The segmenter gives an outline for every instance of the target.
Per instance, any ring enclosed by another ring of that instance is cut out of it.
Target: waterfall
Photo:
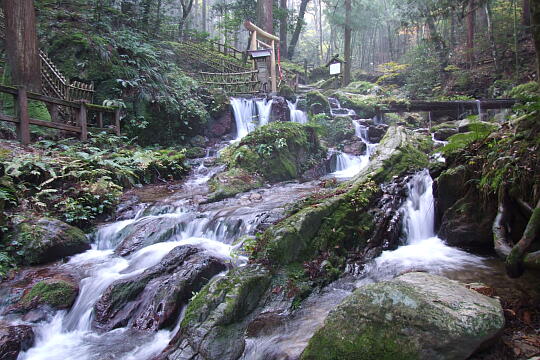
[[[299,99],[298,99],[293,103],[287,100],[287,103],[289,108],[290,114],[290,118],[291,122],[296,122],[302,124],[306,124],[308,121],[307,116],[305,112],[301,110],[298,110],[297,107]]]
[[[273,100],[261,99],[254,99],[236,98],[232,97],[230,101],[232,106],[237,130],[237,135],[235,140],[238,141],[258,127],[263,126],[269,123],[270,116]],[[306,113],[297,109],[298,99],[295,103],[287,102],[290,113],[290,118],[292,122],[304,124],[308,121]]]
[[[349,179],[353,177],[358,174],[361,169],[367,165],[364,162],[363,156],[355,156],[351,155],[341,152],[339,152],[336,158],[336,164],[335,169],[332,175],[338,179]]]
[[[255,126],[254,120],[256,117],[256,107],[255,103],[252,99],[238,98],[231,98],[231,105],[233,109],[237,132],[236,140],[239,140],[255,129],[256,125]]]
[[[270,115],[271,107],[273,102],[274,101],[270,99],[270,100],[263,99],[261,100],[256,100],[256,104],[258,112],[259,126],[262,126],[268,124]]]
[[[328,98],[330,104],[331,110],[331,115],[335,117],[341,116],[345,116],[356,117],[357,115],[355,111],[351,109],[343,108],[342,107],[338,99],[334,98]]]
[[[363,278],[359,281],[359,285],[364,283],[389,279],[407,271],[423,271],[440,274],[449,271],[461,270],[467,267],[473,267],[477,269],[485,267],[482,258],[449,246],[434,233],[434,201],[432,189],[433,182],[428,171],[423,170],[412,177],[407,186],[408,192],[408,197],[401,209],[403,216],[403,231],[405,238],[405,244],[392,251],[385,251],[369,265],[365,269]]]

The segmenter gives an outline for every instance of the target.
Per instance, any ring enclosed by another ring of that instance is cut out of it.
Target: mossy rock
[[[20,305],[25,308],[33,308],[42,305],[48,305],[56,309],[69,309],[73,304],[78,294],[78,286],[74,283],[58,279],[48,279],[36,283],[29,291],[25,293],[20,301]]]
[[[16,243],[20,250],[24,255],[21,261],[26,265],[33,265],[42,264],[58,260],[64,257],[73,255],[84,251],[90,249],[90,241],[80,229],[55,219],[43,218],[36,220],[24,222],[17,225],[12,238],[12,242]]]
[[[317,91],[311,91],[306,94],[306,104],[309,111],[310,115],[325,114],[330,115],[331,111],[330,104],[326,96],[324,96],[321,92]]]
[[[259,175],[247,172],[246,170],[234,168],[227,171],[214,175],[209,181],[209,187],[212,192],[209,197],[209,201],[218,201],[222,199],[231,197],[237,194],[261,187],[263,184],[263,179]]]
[[[278,95],[293,103],[296,102],[297,97],[294,91],[291,87],[286,84],[282,84],[279,89]]]
[[[302,355],[302,360],[320,360],[356,359],[360,360],[399,359],[409,360],[418,359],[466,359],[476,351],[482,344],[496,336],[504,325],[504,315],[499,301],[480,294],[458,283],[442,277],[425,273],[409,273],[390,281],[367,285],[359,288],[328,315],[322,328],[315,333]]]
[[[379,104],[381,99],[377,96],[373,95],[364,95],[344,93],[340,91],[333,93],[333,97],[339,100],[342,107],[351,109],[355,111],[357,115],[361,118],[373,118],[376,114],[376,109]]]
[[[221,160],[228,165],[228,170],[241,169],[250,174],[258,174],[265,180],[271,183],[299,178],[303,173],[322,161],[325,156],[325,150],[320,144],[315,127],[291,122],[274,122],[257,129],[242,139],[238,144],[232,145],[223,152]]]

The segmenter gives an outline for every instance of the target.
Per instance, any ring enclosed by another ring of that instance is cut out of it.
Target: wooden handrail
[[[113,130],[118,135],[120,135],[120,109],[117,107],[108,107],[89,104],[85,100],[73,101],[69,101],[26,91],[25,87],[16,87],[0,85],[0,92],[9,94],[14,96],[15,100],[17,116],[12,116],[0,113],[0,121],[5,121],[15,123],[18,137],[22,144],[27,144],[31,141],[30,134],[30,125],[34,125],[78,133],[81,140],[83,141],[87,140],[88,128],[88,112],[93,111],[97,113],[99,129],[107,131]],[[28,99],[44,102],[48,107],[51,114],[52,122],[31,118],[28,113]],[[73,125],[57,122],[58,106],[64,106],[75,110],[77,124]],[[103,113],[112,113],[114,124],[108,128],[103,128]]]

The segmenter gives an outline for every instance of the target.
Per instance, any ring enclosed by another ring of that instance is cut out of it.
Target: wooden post
[[[256,31],[252,31],[251,35],[250,50],[257,50],[257,35]]]
[[[120,108],[116,108],[114,113],[115,125],[115,131],[117,136],[119,136],[121,135],[120,122]]]
[[[271,77],[271,90],[273,93],[277,92],[277,88],[276,69],[276,56],[275,41],[273,40],[272,39],[271,44],[272,52],[270,65],[271,67],[270,71]]]
[[[81,101],[80,103],[80,107],[78,112],[77,121],[77,125],[81,127],[80,140],[85,142],[88,138],[87,119],[87,110],[86,105],[85,103]]]
[[[52,122],[58,122],[59,109],[57,104],[47,104],[47,106],[51,119]]]
[[[28,102],[26,89],[23,85],[18,88],[18,93],[16,98],[17,106],[17,113],[19,121],[16,126],[16,130],[18,137],[19,141],[24,145],[29,144],[31,140],[30,137],[29,119],[28,108]]]
[[[100,110],[97,115],[98,115],[98,126],[99,128],[103,128],[103,114]]]

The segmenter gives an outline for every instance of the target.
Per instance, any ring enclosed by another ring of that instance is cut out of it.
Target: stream
[[[191,174],[180,187],[170,195],[151,204],[137,204],[118,221],[100,226],[92,236],[94,241],[92,249],[73,257],[60,266],[78,273],[82,279],[79,294],[73,307],[68,311],[59,311],[34,327],[36,338],[35,346],[19,355],[19,360],[106,360],[110,359],[137,360],[151,359],[163,350],[178,330],[187,302],[175,313],[174,325],[152,332],[138,329],[134,320],[108,331],[99,330],[96,325],[95,305],[113,283],[134,278],[146,273],[179,247],[192,246],[222,263],[228,269],[246,264],[247,259],[235,251],[242,244],[235,241],[246,235],[254,235],[259,229],[267,227],[282,216],[287,205],[310,194],[319,189],[318,181],[282,183],[252,191],[214,203],[204,203],[208,190],[207,181],[223,167],[212,164],[217,153],[225,144],[221,144],[209,150],[206,157],[197,160]],[[310,295],[298,310],[271,308],[265,310],[280,311],[287,321],[263,336],[247,339],[242,359],[297,359],[311,336],[321,325],[328,313],[356,288],[365,284],[389,279],[408,271],[425,271],[457,278],[465,272],[490,275],[492,270],[485,259],[448,246],[434,233],[434,203],[431,178],[425,169],[410,178],[407,187],[408,198],[401,209],[405,219],[403,227],[404,244],[393,251],[385,251],[357,274],[350,273],[321,290]],[[231,102],[237,127],[236,142],[259,126],[268,123],[272,100],[232,98]],[[377,145],[368,141],[367,128],[353,118],[357,137],[366,143],[365,155],[357,156],[340,153],[332,176],[340,180],[350,179],[368,165]],[[288,102],[292,121],[306,123],[306,114],[296,109],[297,103]],[[338,106],[332,112],[351,115],[351,111]],[[9,319],[16,323],[25,323],[19,319]],[[223,271],[213,276],[224,276]]]

